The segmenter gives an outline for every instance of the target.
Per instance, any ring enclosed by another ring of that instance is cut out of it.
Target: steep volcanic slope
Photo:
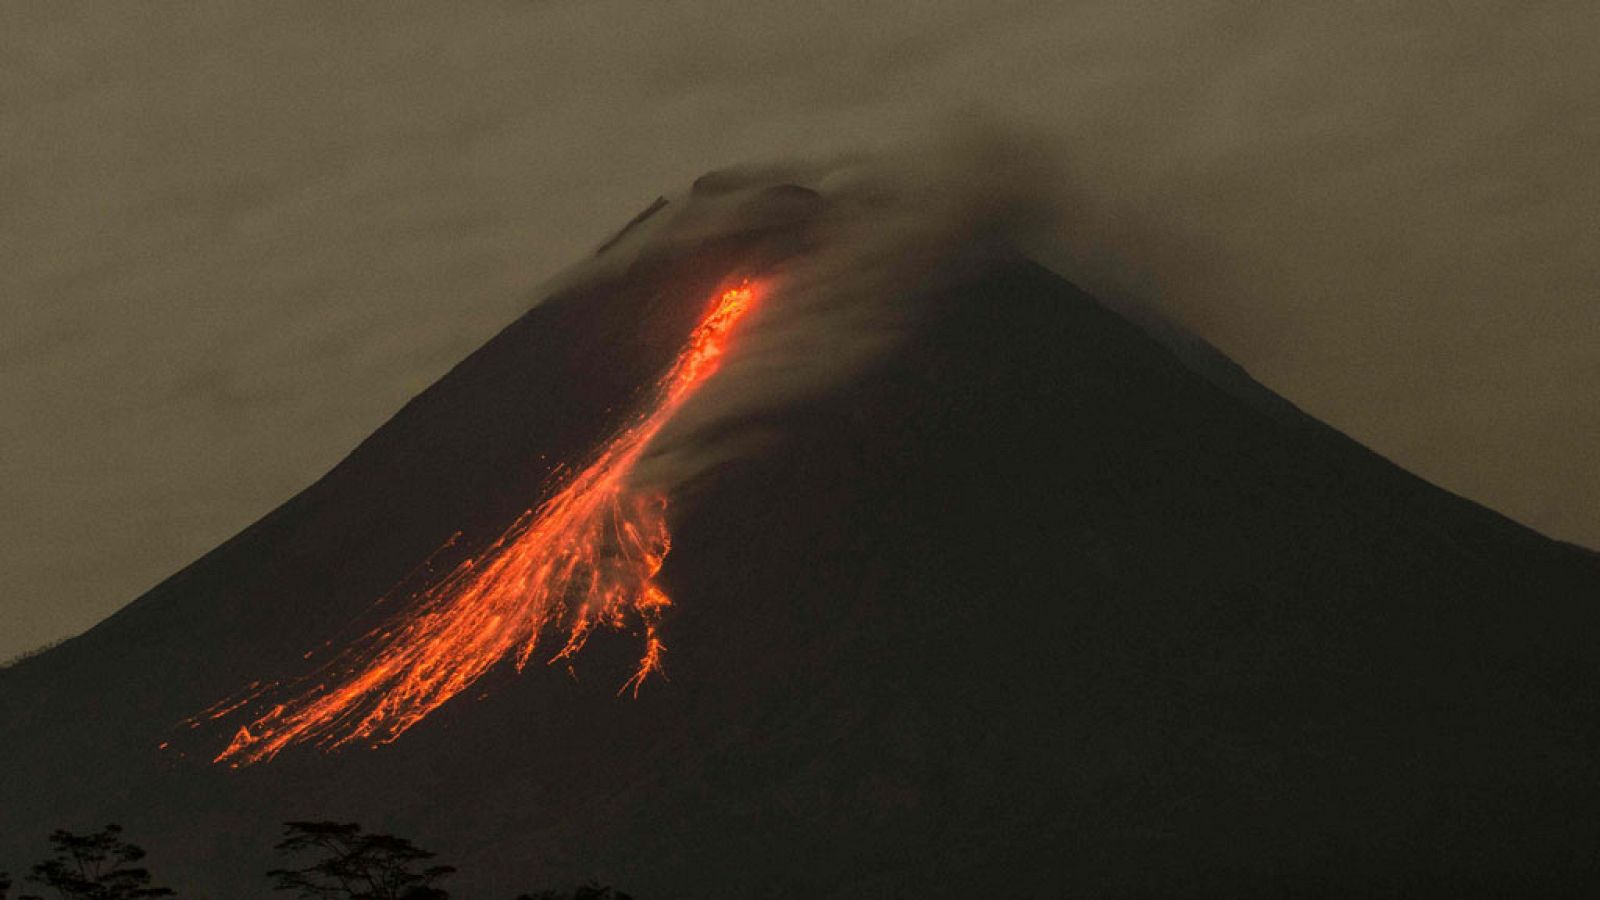
[[[173,725],[254,679],[304,672],[302,654],[378,621],[371,605],[459,529],[463,548],[488,540],[546,491],[550,466],[587,455],[674,356],[707,297],[734,272],[763,269],[801,239],[785,229],[749,231],[643,258],[615,279],[540,305],[401,412],[320,483],[85,636],[0,674],[1,858],[19,866],[50,827],[120,820],[152,850],[152,864],[224,897],[257,896],[277,821],[342,816],[411,836],[461,866],[460,895],[487,898],[595,874],[646,898],[1432,892],[1475,894],[1576,892],[1592,878],[1600,799],[1593,775],[1600,683],[1600,566],[1591,554],[1552,542],[1423,483],[1333,433],[1259,411],[1194,373],[1163,347],[1050,272],[1018,258],[990,259],[919,293],[916,332],[848,382],[745,417],[768,441],[702,474],[672,499],[673,548],[659,579],[679,603],[665,621],[667,683],[651,682],[636,700],[615,696],[638,661],[638,635],[598,635],[574,673],[535,665],[519,678],[501,670],[388,746],[326,755],[301,749],[238,771],[204,763],[228,734]]]

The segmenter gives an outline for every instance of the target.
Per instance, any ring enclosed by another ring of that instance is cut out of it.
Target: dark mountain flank
[[[617,697],[639,656],[639,635],[598,633],[574,667],[501,668],[388,745],[326,753],[295,746],[271,762],[233,770],[207,762],[228,740],[228,727],[179,723],[254,680],[303,674],[305,659],[384,620],[381,598],[459,531],[444,559],[481,546],[545,494],[555,464],[585,458],[676,354],[707,298],[732,271],[759,270],[806,247],[808,231],[790,219],[650,250],[606,277],[556,292],[421,394],[318,483],[83,636],[0,672],[0,862],[15,871],[39,856],[48,829],[122,822],[166,881],[222,897],[259,897],[282,820],[334,817],[409,836],[459,867],[458,896],[491,898],[595,876],[646,900],[662,898],[1369,895],[1527,896],[1588,893],[1599,845],[1600,562],[1418,480],[1330,429],[1229,388],[1050,271],[1019,257],[991,252],[906,288],[916,321],[893,346],[837,382],[744,412],[733,425],[764,435],[673,490],[672,551],[658,577],[676,603],[663,619],[667,678]]]

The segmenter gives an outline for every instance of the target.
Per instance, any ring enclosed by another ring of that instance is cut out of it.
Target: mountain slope
[[[223,897],[257,896],[279,820],[339,816],[408,835],[461,867],[460,896],[491,897],[595,875],[645,898],[1133,894],[1580,893],[1594,875],[1600,574],[1597,561],[1426,484],[1334,433],[1261,411],[1198,375],[1157,342],[1054,274],[1018,257],[989,257],[917,292],[915,331],[849,380],[743,416],[767,440],[704,472],[673,497],[673,549],[660,578],[679,603],[666,623],[668,676],[633,700],[614,696],[638,655],[634,636],[599,635],[573,675],[554,667],[494,676],[387,747],[325,755],[304,750],[236,772],[197,760],[220,736],[175,724],[254,679],[303,672],[302,654],[383,614],[371,605],[459,529],[462,547],[483,543],[540,496],[553,465],[585,455],[673,355],[703,298],[731,271],[762,266],[802,242],[790,227],[752,229],[639,257],[624,273],[542,303],[415,400],[316,485],[86,635],[1,673],[0,858],[20,866],[50,828],[120,821],[151,850],[151,864]]]

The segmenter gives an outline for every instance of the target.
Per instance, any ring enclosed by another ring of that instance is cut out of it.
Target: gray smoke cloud
[[[707,240],[773,228],[804,234],[804,248],[756,275],[763,298],[737,336],[718,376],[705,384],[658,436],[634,477],[637,482],[670,489],[747,446],[756,435],[724,433],[728,423],[847,381],[909,334],[918,315],[916,296],[993,255],[1050,247],[1062,229],[1061,176],[1044,143],[988,123],[966,121],[888,151],[739,167],[702,176],[693,189],[665,196],[656,212],[591,261],[557,278],[549,293],[583,282],[601,283],[618,277],[637,256],[692,249]]]

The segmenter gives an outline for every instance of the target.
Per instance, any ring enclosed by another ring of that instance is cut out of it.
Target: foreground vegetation
[[[366,833],[356,822],[288,822],[276,849],[293,867],[272,869],[265,874],[274,891],[291,893],[306,900],[447,900],[451,895],[442,885],[456,868],[434,863],[435,855],[398,836]],[[176,891],[154,883],[154,875],[141,864],[146,851],[122,838],[122,829],[114,824],[86,835],[58,829],[48,837],[53,850],[51,857],[32,866],[23,881],[49,894],[23,893],[15,900],[138,900],[142,898],[177,897]],[[591,882],[569,891],[546,890],[518,895],[517,900],[633,900],[628,895]],[[0,871],[0,900],[7,900],[14,883],[8,874]]]

